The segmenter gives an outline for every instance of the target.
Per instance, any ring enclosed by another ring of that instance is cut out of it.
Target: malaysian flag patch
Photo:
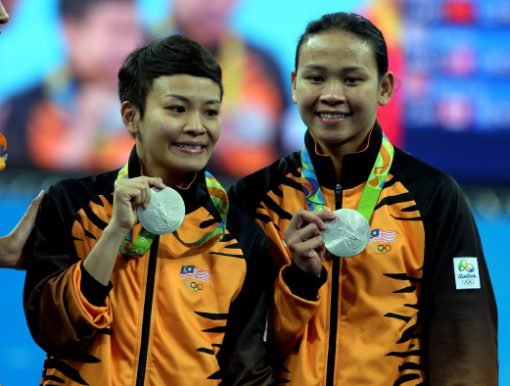
[[[210,273],[209,271],[200,269],[193,265],[183,265],[181,268],[180,273],[180,277],[183,278],[192,278],[206,282],[210,281],[209,280]]]
[[[369,243],[376,242],[392,242],[396,241],[397,237],[397,232],[393,231],[387,231],[380,229],[373,229],[370,234],[370,238]]]

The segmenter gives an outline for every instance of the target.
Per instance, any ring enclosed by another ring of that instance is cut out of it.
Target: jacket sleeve
[[[34,229],[26,246],[28,256],[26,277],[24,291],[24,306],[26,319],[32,336],[38,345],[50,354],[62,357],[69,357],[82,351],[92,340],[96,330],[107,327],[112,322],[108,298],[99,306],[83,294],[83,281],[85,277],[86,288],[92,288],[96,285],[85,271],[74,249],[71,233],[71,228],[81,226],[64,190],[58,185],[49,190],[40,208]]]
[[[238,239],[244,251],[246,259],[246,274],[242,289],[231,304],[229,312],[224,340],[218,356],[223,380],[221,384],[230,386],[239,385],[265,386],[273,383],[273,362],[270,338],[268,334],[268,314],[275,274],[275,271],[271,264],[267,250],[267,242],[262,232],[251,219],[245,218],[242,235]]]
[[[276,341],[277,353],[280,357],[284,357],[293,350],[300,341],[304,331],[308,327],[308,323],[318,311],[320,303],[320,287],[327,281],[327,273],[324,267],[322,270],[320,278],[318,278],[301,270],[297,265],[292,263],[281,268],[274,286],[274,300],[272,314],[274,340]]]
[[[421,300],[421,316],[424,329],[424,343],[426,371],[429,386],[451,386],[458,385],[481,386],[496,386],[498,382],[497,331],[497,311],[492,287],[476,225],[464,194],[454,180],[448,179],[439,186],[431,202],[431,208],[425,220],[426,234],[424,277]],[[463,281],[468,276],[475,280]],[[479,289],[476,283],[479,279]],[[471,288],[461,289],[466,286]]]
[[[319,281],[311,275],[304,273],[291,263],[291,257],[289,251],[284,245],[280,232],[273,224],[258,213],[259,204],[263,199],[264,188],[271,183],[270,179],[280,174],[276,173],[258,172],[236,182],[229,190],[229,200],[251,218],[255,218],[258,224],[266,236],[271,262],[278,272],[273,288],[270,321],[270,331],[275,344],[275,353],[280,357],[286,356],[299,342],[308,323],[316,313],[319,307],[319,288],[325,281],[327,277],[324,269]]]

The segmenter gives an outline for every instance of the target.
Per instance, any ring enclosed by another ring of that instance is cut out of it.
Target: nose
[[[4,7],[2,3],[0,1],[0,24],[4,24],[8,22],[9,18],[9,16]]]
[[[195,136],[198,136],[204,133],[205,133],[206,129],[201,116],[200,112],[191,112],[193,113],[189,114],[189,118],[185,126],[184,131],[185,132]]]
[[[345,102],[344,85],[340,80],[329,80],[324,86],[320,97],[320,101],[327,104],[333,105]]]

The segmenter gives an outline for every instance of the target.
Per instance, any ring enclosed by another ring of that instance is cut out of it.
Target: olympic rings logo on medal
[[[380,253],[381,254],[385,254],[391,251],[392,250],[392,246],[388,244],[370,244],[370,249],[374,252]]]
[[[203,290],[204,286],[203,284],[195,282],[196,281],[186,280],[184,282],[184,286],[188,288],[189,288],[195,292]]]

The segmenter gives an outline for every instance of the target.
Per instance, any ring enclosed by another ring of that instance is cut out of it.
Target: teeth
[[[196,150],[200,150],[204,147],[201,145],[197,145],[181,144],[177,144],[177,147],[186,148]]]
[[[344,113],[320,113],[320,117],[326,119],[342,119],[346,117],[346,114]]]

